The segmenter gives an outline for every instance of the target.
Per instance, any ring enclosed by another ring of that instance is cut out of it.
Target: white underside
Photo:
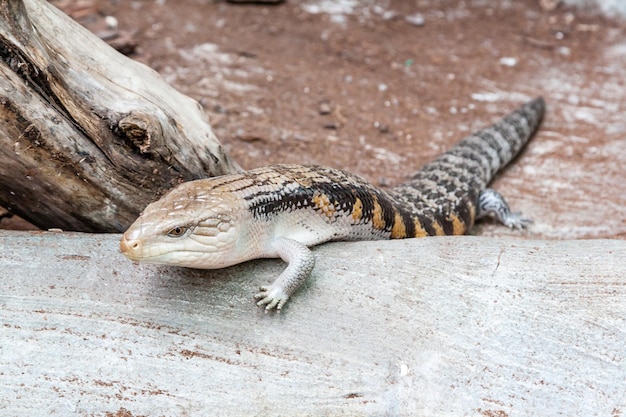
[[[307,208],[281,214],[265,224],[267,228],[266,234],[270,239],[274,237],[283,237],[295,240],[307,246],[312,246],[334,240],[370,240],[389,239],[390,233],[375,231],[370,223],[362,224],[355,222],[350,215],[339,215],[328,217],[313,209]]]

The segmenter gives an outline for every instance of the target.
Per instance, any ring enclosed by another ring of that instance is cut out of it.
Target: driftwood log
[[[28,220],[39,227],[90,232],[110,232],[124,230],[148,203],[179,182],[238,171],[239,167],[224,152],[198,103],[174,90],[154,71],[121,55],[61,12],[43,0],[0,0],[0,205]]]

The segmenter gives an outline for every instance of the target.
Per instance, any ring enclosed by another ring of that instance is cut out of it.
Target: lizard
[[[266,312],[275,309],[280,310],[313,271],[315,258],[309,247],[330,241],[396,239],[448,235],[462,235],[469,231],[477,219],[490,216],[510,228],[523,229],[532,221],[513,212],[500,194],[487,186],[496,174],[518,154],[538,127],[543,117],[545,106],[543,98],[539,97],[522,106],[491,126],[468,136],[433,161],[427,164],[405,183],[388,190],[377,188],[354,174],[324,166],[279,164],[221,176],[184,182],[176,186],[156,202],[150,203],[120,239],[120,251],[131,260],[203,269],[217,269],[259,258],[282,258],[288,265],[272,284],[261,287],[255,297],[259,306],[265,306]]]

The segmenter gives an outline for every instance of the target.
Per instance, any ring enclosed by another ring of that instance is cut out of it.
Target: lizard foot
[[[477,218],[481,218],[489,216],[493,216],[501,223],[512,229],[525,229],[532,221],[532,219],[522,217],[521,212],[512,212],[503,197],[495,190],[487,188],[480,193],[479,197]]]
[[[279,311],[289,298],[286,292],[279,286],[270,285],[260,287],[260,292],[253,297],[258,300],[257,305],[261,306],[265,305],[265,311],[268,312],[274,308]]]
[[[514,212],[516,213],[511,213],[502,221],[504,225],[512,229],[525,229],[529,224],[533,223],[533,219],[522,217],[521,212]]]

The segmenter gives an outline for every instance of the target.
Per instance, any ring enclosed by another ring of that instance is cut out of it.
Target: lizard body
[[[467,137],[434,161],[426,165],[404,184],[386,191],[373,186],[357,176],[341,170],[321,166],[275,165],[230,175],[181,183],[159,200],[147,206],[142,214],[124,234],[120,242],[121,251],[132,260],[209,269],[221,268],[256,258],[280,257],[289,264],[273,284],[266,286],[255,296],[266,309],[281,308],[287,300],[307,278],[314,266],[314,258],[308,247],[332,240],[368,240],[406,238],[467,233],[477,218],[493,215],[502,223],[513,228],[523,228],[530,221],[510,211],[503,198],[487,186],[497,172],[515,157],[536,129],[542,119],[545,105],[542,98],[537,98],[521,107],[490,127]]]

